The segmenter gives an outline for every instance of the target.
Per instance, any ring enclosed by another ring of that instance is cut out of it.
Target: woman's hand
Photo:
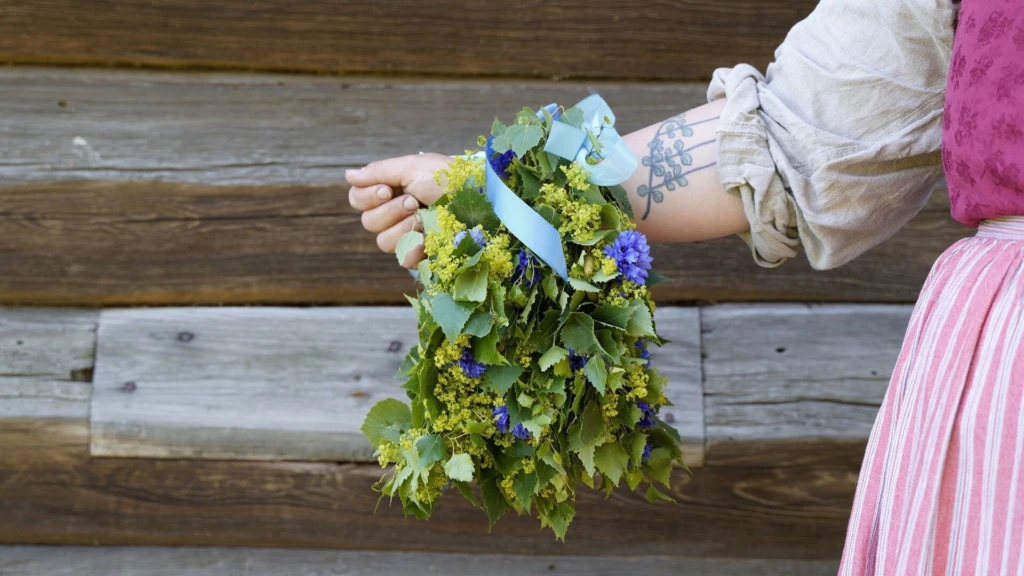
[[[380,249],[387,253],[394,253],[399,238],[405,233],[419,227],[414,211],[435,201],[441,196],[441,189],[434,181],[434,173],[451,163],[451,157],[432,153],[407,156],[376,161],[360,169],[346,171],[346,179],[351,185],[349,200],[352,207],[362,212],[361,221],[367,231],[377,234],[377,243]],[[407,253],[403,266],[413,269],[425,256],[420,247]]]

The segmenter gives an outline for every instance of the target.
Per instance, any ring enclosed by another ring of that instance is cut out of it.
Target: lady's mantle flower
[[[515,152],[511,149],[499,154],[494,151],[492,147],[493,137],[489,137],[486,146],[485,154],[491,167],[498,176],[503,179],[507,178],[509,175],[508,169],[513,159],[516,158]]]
[[[511,279],[512,283],[518,282],[522,277],[526,287],[529,288],[541,281],[541,273],[538,260],[533,255],[528,253],[524,248],[521,248],[518,255],[518,262]],[[529,265],[533,265],[533,271],[532,278],[526,277],[526,270]]]
[[[483,375],[486,370],[486,365],[480,362],[476,361],[472,351],[469,347],[463,349],[461,357],[457,362],[465,375],[471,379],[476,379]]]
[[[646,368],[651,368],[651,354],[642,339],[638,339],[635,343],[635,347],[639,349],[641,353],[641,358],[647,360]]]
[[[637,401],[637,407],[642,411],[643,416],[638,425],[642,429],[650,429],[657,426],[657,422],[654,420],[655,412],[647,402]]]
[[[463,230],[455,234],[453,241],[456,247],[466,238],[467,233],[480,248],[484,248],[486,241],[483,231],[477,227],[469,231]]]
[[[619,234],[613,243],[605,247],[603,251],[605,255],[615,260],[619,271],[625,279],[640,285],[645,284],[653,259],[650,255],[650,248],[644,235],[634,230],[627,230]]]
[[[510,420],[506,406],[498,406],[493,409],[492,414],[497,430],[501,433],[507,432],[509,428]]]
[[[520,423],[515,426],[512,432],[513,436],[518,439],[525,441],[531,438],[531,433],[526,429],[524,425]]]
[[[642,461],[645,461],[649,459],[651,452],[652,448],[651,444],[647,443],[644,447],[642,455]]]
[[[578,371],[583,369],[586,365],[588,361],[588,357],[583,355],[576,354],[573,348],[568,348],[569,356],[569,364],[572,371]]]

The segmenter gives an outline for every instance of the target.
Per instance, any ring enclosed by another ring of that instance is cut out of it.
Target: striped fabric
[[[1024,575],[1024,321],[1024,217],[984,221],[975,237],[959,241],[941,256],[932,270],[912,316],[898,362],[871,435],[861,471],[840,571],[840,575]]]

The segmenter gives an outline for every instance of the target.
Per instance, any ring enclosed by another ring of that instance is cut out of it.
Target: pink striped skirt
[[[909,323],[903,347],[869,441],[858,484],[840,571],[840,575],[1024,575],[1024,321],[1024,217],[984,221],[975,237],[962,240],[946,251],[934,265]]]

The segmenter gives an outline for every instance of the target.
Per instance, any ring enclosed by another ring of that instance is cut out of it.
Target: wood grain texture
[[[748,62],[763,69],[790,27],[813,9],[815,0],[678,0],[656,3],[634,0],[612,3],[557,0],[495,4],[483,0],[461,1],[374,0],[277,2],[174,0],[100,0],[85,4],[71,0],[46,0],[24,3],[7,0],[0,2],[0,62],[176,67],[207,67],[320,72],[398,72],[424,74],[511,75],[602,78],[615,77],[668,79],[708,78],[716,67]]]
[[[789,442],[853,441],[853,452],[862,450],[887,387],[911,312],[911,306],[851,305],[736,305],[705,308],[702,312],[705,388],[705,414],[709,453],[717,443],[744,446],[752,452],[758,451],[759,442],[782,438]]]
[[[405,303],[401,293],[414,289],[410,278],[379,251],[348,206],[342,169],[380,157],[429,150],[458,152],[479,134],[495,114],[505,116],[526,102],[575,101],[592,85],[618,109],[618,125],[624,132],[666,118],[703,100],[704,87],[691,84],[554,83],[531,81],[424,81],[249,75],[109,72],[14,68],[0,71],[0,183],[0,227],[10,232],[0,237],[0,302],[23,304],[100,305],[258,303]],[[745,245],[737,239],[655,248],[656,264],[672,280],[656,289],[659,302],[780,300],[913,302],[935,257],[969,232],[951,221],[945,191],[939,188],[924,211],[892,239],[838,270],[817,272],[800,258],[772,270],[756,267]]]
[[[778,458],[770,468],[719,467],[696,470],[692,477],[677,471],[673,493],[679,505],[651,505],[639,494],[618,491],[609,499],[588,489],[577,493],[578,512],[565,544],[559,543],[531,517],[506,517],[488,534],[486,517],[456,494],[447,494],[429,524],[402,518],[401,509],[384,504],[374,513],[377,497],[369,488],[381,472],[376,465],[309,463],[89,458],[85,447],[20,455],[0,451],[0,503],[0,544],[62,544],[293,547],[508,554],[604,556],[669,556],[836,560],[840,554],[858,465],[833,459],[825,452],[813,462],[789,462]]]
[[[104,310],[101,315],[91,419],[91,452],[93,456],[318,461],[372,461],[372,449],[359,430],[368,409],[384,397],[405,397],[395,374],[405,353],[416,344],[416,321],[411,309],[407,308],[194,308]],[[673,342],[655,354],[672,384],[666,394],[676,404],[664,416],[677,425],[685,439],[687,462],[696,467],[702,462],[703,435],[699,321],[697,309],[662,308],[657,315],[660,331]]]
[[[761,576],[816,576],[835,575],[839,562],[824,560],[746,560],[715,558],[664,557],[607,557],[597,558],[563,555],[543,556],[398,552],[220,548],[12,546],[0,548],[0,574],[11,576],[263,576],[277,575],[300,576],[387,576],[471,574],[475,576],[506,576],[510,574],[549,574],[569,576],[618,576],[624,574],[642,574],[649,576],[748,576],[755,573]]]
[[[473,145],[497,115],[508,120],[526,104],[535,107],[555,101],[569,106],[596,90],[617,110],[617,127],[623,134],[660,121],[707,101],[705,83],[552,82],[515,80],[439,80],[212,73],[168,73],[78,70],[55,68],[0,68],[0,132],[6,137],[0,149],[0,182],[75,180],[113,181],[136,180],[242,185],[305,184],[338,184],[344,181],[344,169],[384,157],[428,151],[456,154]]]
[[[0,236],[0,302],[39,305],[310,304],[400,304],[416,288],[408,275],[394,264],[394,257],[378,252],[374,237],[360,228],[358,216],[347,205],[347,188],[326,186],[210,186],[148,182],[91,182],[18,185],[0,188],[0,225],[13,233]],[[804,259],[795,259],[774,270],[756,267],[745,244],[735,238],[681,245],[656,245],[653,251],[656,267],[671,279],[654,290],[659,303],[787,300],[869,302],[914,302],[934,260],[950,245],[970,232],[951,222],[944,190],[939,189],[928,207],[896,236],[842,268],[824,272],[812,270]]]

